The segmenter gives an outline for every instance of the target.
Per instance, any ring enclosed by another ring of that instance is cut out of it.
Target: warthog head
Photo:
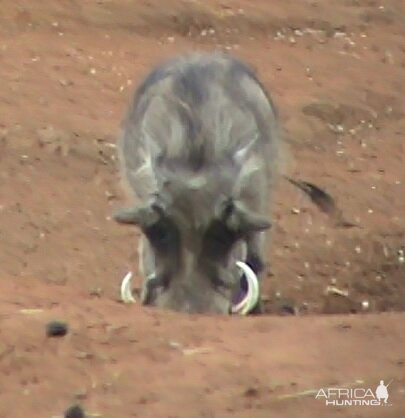
[[[242,289],[243,283],[241,277],[243,272],[251,279],[252,270],[237,261],[246,261],[246,242],[252,234],[261,232],[269,228],[270,224],[266,218],[246,208],[241,201],[234,200],[220,189],[224,189],[219,176],[215,182],[215,175],[189,179],[176,178],[175,182],[167,181],[165,190],[148,203],[132,208],[115,212],[115,219],[121,223],[137,225],[143,232],[139,248],[140,269],[146,280],[143,291],[142,299],[144,304],[190,312],[206,312],[229,313],[239,294],[247,292],[248,288]]]

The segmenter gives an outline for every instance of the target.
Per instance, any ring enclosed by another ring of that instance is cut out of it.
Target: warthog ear
[[[267,218],[257,213],[246,208],[241,204],[236,203],[231,200],[229,200],[221,205],[221,214],[220,216],[226,224],[228,228],[240,234],[245,234],[251,232],[259,232],[270,228],[271,224]]]
[[[128,224],[137,225],[143,228],[149,227],[156,223],[161,217],[161,210],[156,205],[150,204],[152,205],[138,206],[133,208],[121,209],[115,211],[113,215],[113,219],[117,222],[123,224]]]

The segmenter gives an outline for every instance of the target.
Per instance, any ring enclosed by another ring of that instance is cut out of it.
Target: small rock
[[[103,294],[103,289],[99,287],[97,288],[91,289],[89,293],[91,295],[89,296],[101,297]]]
[[[82,351],[77,353],[76,354],[76,358],[80,359],[81,360],[92,359],[94,357],[92,353]]]
[[[50,125],[40,129],[37,132],[38,140],[40,147],[44,147],[53,152],[58,153],[65,157],[69,155],[72,146],[73,136],[70,132],[59,129],[56,129]]]
[[[46,331],[47,336],[50,337],[61,337],[66,335],[68,331],[68,326],[66,323],[58,321],[51,321],[51,322],[47,324]]]
[[[171,348],[180,349],[182,348],[182,346],[179,342],[175,341],[169,341],[169,345]]]
[[[85,413],[83,409],[80,405],[73,405],[67,409],[64,414],[64,418],[85,418]]]
[[[87,398],[88,394],[88,392],[84,389],[77,391],[74,395],[74,397],[78,400],[82,400]]]
[[[403,250],[401,249],[399,250],[398,251],[398,262],[401,264],[405,264],[405,255]]]
[[[285,302],[281,304],[280,303],[279,312],[282,316],[292,315],[296,315],[297,313],[296,309],[293,303],[291,302]]]
[[[60,86],[61,84],[64,88],[65,87],[73,85],[73,82],[71,80],[61,79],[59,80]]]
[[[394,64],[394,60],[393,55],[390,50],[386,50],[384,55],[383,62],[385,63],[392,64],[390,65]]]
[[[325,290],[325,295],[333,295],[345,297],[349,297],[349,291],[345,289],[340,289],[334,286],[327,286]]]
[[[249,387],[249,388],[245,390],[244,395],[246,397],[257,397],[259,394],[259,390],[257,388]]]

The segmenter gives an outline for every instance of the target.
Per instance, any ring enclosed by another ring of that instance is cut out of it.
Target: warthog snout
[[[180,311],[200,313],[204,312],[229,313],[247,309],[245,305],[257,303],[258,293],[257,276],[242,259],[245,255],[241,254],[238,260],[237,243],[241,243],[252,233],[267,230],[271,226],[267,219],[229,201],[216,211],[217,214],[205,228],[199,228],[193,231],[191,226],[182,230],[178,226],[175,218],[171,216],[170,211],[155,203],[117,211],[113,216],[118,223],[138,225],[147,239],[147,250],[142,243],[140,250],[141,261],[154,253],[159,260],[160,269],[146,276],[142,294],[142,302],[146,305],[153,305]],[[247,282],[246,290],[242,287],[241,277],[243,273]],[[186,241],[190,245],[183,245]],[[237,301],[238,295],[241,300]]]

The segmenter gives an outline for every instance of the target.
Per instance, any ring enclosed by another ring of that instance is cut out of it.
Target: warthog
[[[116,211],[113,217],[117,222],[136,225],[143,231],[139,244],[139,268],[144,279],[141,295],[141,303],[190,313],[227,313],[240,310],[249,302],[246,298],[250,286],[256,286],[254,279],[263,275],[271,222],[271,205],[273,185],[279,171],[280,145],[276,111],[271,98],[250,67],[233,57],[220,53],[194,53],[175,58],[156,67],[139,86],[123,124],[122,134],[118,142],[119,156],[123,179],[134,199],[134,206]],[[236,303],[242,292],[242,304]],[[246,287],[245,277],[252,279]],[[254,305],[258,303],[257,290]]]

